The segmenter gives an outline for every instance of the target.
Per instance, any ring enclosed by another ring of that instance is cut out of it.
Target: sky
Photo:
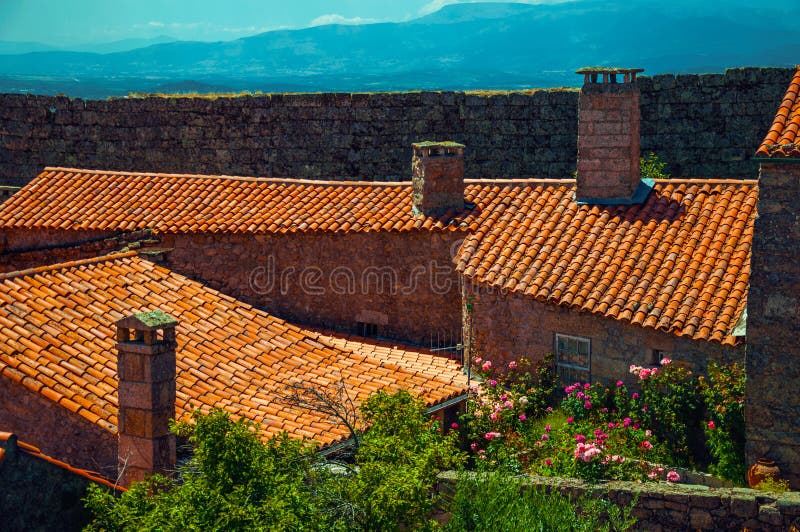
[[[0,41],[33,41],[62,47],[77,44],[104,42],[133,38],[150,38],[165,35],[181,40],[198,40],[207,41],[230,40],[271,30],[300,28],[331,23],[361,23],[408,20],[431,13],[448,4],[461,3],[476,0],[0,0]],[[560,3],[566,0],[517,0],[522,4]]]

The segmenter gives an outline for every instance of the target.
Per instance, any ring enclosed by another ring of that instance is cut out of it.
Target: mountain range
[[[428,89],[508,89],[577,85],[581,81],[574,71],[586,65],[643,67],[648,74],[668,72],[721,72],[733,66],[791,66],[800,61],[797,51],[800,29],[778,11],[749,0],[731,0],[724,5],[686,0],[667,2],[577,0],[559,4],[477,3],[453,4],[427,16],[405,22],[318,26],[304,29],[273,31],[226,42],[162,42],[134,49],[105,47],[101,52],[46,50],[0,54],[0,92],[66,93],[71,96],[94,97],[120,96],[131,92],[308,91],[370,91]],[[14,50],[13,43],[0,43],[0,52]]]

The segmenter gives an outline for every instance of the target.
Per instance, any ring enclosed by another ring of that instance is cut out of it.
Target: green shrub
[[[511,532],[530,531],[592,531],[629,530],[635,523],[635,518],[630,514],[634,504],[621,508],[602,498],[584,497],[574,503],[568,498],[554,491],[548,494],[542,488],[526,486],[523,478],[507,476],[501,473],[484,473],[470,476],[464,475],[458,480],[450,509],[452,517],[444,529],[451,532],[472,531],[507,531]]]
[[[711,473],[734,482],[740,485],[744,485],[747,469],[745,463],[745,428],[744,419],[745,375],[744,368],[738,364],[724,366],[712,362],[709,366],[707,379],[699,377],[701,393],[705,404],[707,419],[705,430],[708,447],[713,460],[709,468]]]
[[[640,158],[640,174],[641,178],[660,179],[668,179],[672,177],[666,170],[667,164],[660,159],[655,153],[651,152]]]

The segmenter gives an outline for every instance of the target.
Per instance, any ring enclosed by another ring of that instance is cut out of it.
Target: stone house
[[[115,479],[118,463],[125,483],[152,471],[167,471],[175,467],[175,442],[168,430],[168,419],[186,420],[194,410],[224,409],[234,417],[252,420],[265,438],[285,431],[296,438],[310,438],[327,450],[347,440],[351,435],[339,420],[280,398],[299,382],[325,392],[346,391],[356,404],[378,390],[408,389],[424,400],[431,410],[453,416],[452,407],[465,399],[467,380],[458,363],[424,350],[411,350],[378,341],[367,342],[323,330],[299,327],[128,252],[0,275],[0,401],[0,423],[49,455]]]
[[[164,266],[248,303],[295,322],[439,348],[463,346],[465,361],[479,355],[504,361],[523,355],[533,359],[555,352],[563,379],[620,379],[631,363],[651,365],[667,354],[701,371],[710,359],[742,359],[750,251],[758,192],[755,180],[640,180],[638,91],[635,70],[585,73],[587,81],[579,98],[578,180],[464,179],[463,146],[452,143],[420,143],[413,146],[412,183],[334,182],[96,171],[49,167],[0,208],[0,240],[7,254],[55,254],[137,231],[149,231],[158,242],[156,253]]]

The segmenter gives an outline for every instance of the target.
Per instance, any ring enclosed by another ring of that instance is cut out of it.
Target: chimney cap
[[[158,310],[140,313],[121,319],[116,322],[117,327],[137,330],[142,331],[154,331],[177,326],[178,322],[170,316]]]
[[[584,75],[584,85],[603,83],[602,84],[617,84],[617,75],[623,75],[623,83],[635,83],[637,74],[643,72],[644,68],[630,68],[608,67],[583,67],[575,72]],[[599,75],[602,75],[602,82],[599,82]]]

